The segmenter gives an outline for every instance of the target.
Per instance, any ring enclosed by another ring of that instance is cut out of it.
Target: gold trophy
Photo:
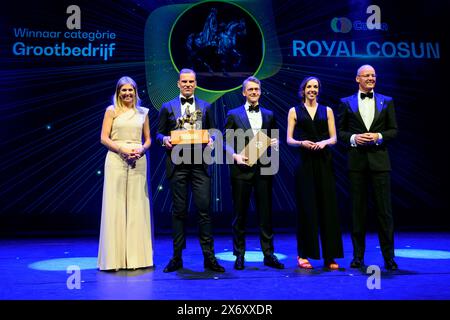
[[[208,130],[203,130],[199,129],[201,126],[202,111],[198,109],[191,113],[187,107],[185,114],[177,119],[177,123],[176,130],[171,131],[171,144],[205,144],[209,142],[209,135]]]

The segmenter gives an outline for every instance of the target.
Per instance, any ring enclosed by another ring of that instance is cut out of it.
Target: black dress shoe
[[[166,273],[173,272],[183,267],[183,263],[182,259],[178,257],[173,257],[175,258],[172,258],[164,269],[163,272]]]
[[[386,260],[385,261],[385,268],[388,270],[398,270],[398,266],[396,262],[395,262],[393,258],[391,258]]]
[[[225,268],[220,265],[219,264],[216,258],[205,258],[204,261],[204,267],[212,271],[218,272],[222,273],[225,272]]]
[[[358,257],[354,257],[351,262],[350,267],[351,268],[360,268],[364,266],[364,261],[363,259]]]
[[[234,266],[234,269],[239,270],[243,270],[244,268],[244,256],[240,255],[239,254],[236,258]]]
[[[268,255],[264,257],[264,265],[274,268],[279,269],[284,269],[284,264],[280,263],[278,259],[275,255],[271,254],[273,255]]]

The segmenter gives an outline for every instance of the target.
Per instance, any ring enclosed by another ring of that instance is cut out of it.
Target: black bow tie
[[[249,105],[249,112],[259,112],[260,108],[259,109],[259,105],[254,105],[256,106]]]
[[[360,95],[361,99],[363,100],[367,97],[371,99],[372,99],[374,94],[372,93],[374,92],[370,92],[366,94],[366,93],[361,92]]]
[[[194,97],[187,98],[187,99],[183,97],[181,97],[181,102],[183,106],[186,102],[190,104],[193,104],[194,99],[192,98]]]

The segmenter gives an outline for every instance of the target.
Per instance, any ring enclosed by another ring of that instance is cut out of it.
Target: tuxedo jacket
[[[242,106],[229,110],[225,121],[224,130],[224,144],[226,155],[230,159],[233,153],[239,154],[254,136],[251,127],[244,104]],[[265,166],[269,168],[270,164],[262,165],[259,161],[251,167],[242,165],[238,165],[235,163],[230,165],[230,174],[232,179],[243,179],[248,180],[252,179],[255,174],[259,174],[261,166]],[[268,130],[264,133],[271,137],[271,129],[278,129],[273,112],[260,106],[260,110],[262,117],[262,129]],[[233,139],[227,138],[227,129],[237,130],[238,129],[242,129],[244,133],[237,135],[233,135]],[[245,142],[242,147],[238,144],[238,140],[240,140],[245,138]],[[248,129],[250,134],[249,135],[245,134]]]
[[[180,98],[178,97],[170,101],[164,103],[160,109],[158,121],[158,128],[156,138],[158,144],[163,145],[163,140],[164,136],[170,136],[170,132],[176,129],[177,123],[177,119],[182,116]],[[211,105],[205,101],[199,99],[195,97],[195,110],[201,110],[202,114],[201,123],[202,121],[202,129],[206,130],[215,128],[215,123],[213,115],[211,111]],[[166,175],[169,179],[172,176],[176,166],[171,159],[171,150],[166,150]],[[203,163],[206,173],[209,174],[207,164]]]
[[[365,125],[358,108],[358,98],[357,94],[341,99],[338,129],[338,138],[349,148],[348,157],[348,169],[352,171],[361,171],[369,169],[375,171],[390,171],[391,167],[388,150],[388,143],[397,136],[397,124],[395,114],[393,98],[376,93],[374,94],[375,104],[375,112],[373,121],[368,131]],[[353,134],[367,133],[365,132],[381,133],[383,140],[380,145],[373,144],[366,146],[360,146],[352,147],[350,143],[350,139]]]

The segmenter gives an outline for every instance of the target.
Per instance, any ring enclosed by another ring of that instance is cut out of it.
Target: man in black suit
[[[381,250],[384,258],[386,270],[397,270],[398,266],[394,259],[394,233],[391,203],[390,173],[391,169],[387,145],[397,134],[397,126],[393,98],[373,92],[376,82],[376,74],[374,68],[369,65],[363,65],[357,70],[356,81],[359,85],[359,92],[352,96],[341,99],[339,126],[339,137],[348,147],[348,164],[352,201],[352,231],[351,235],[353,247],[353,259],[350,266],[355,269],[364,266],[366,219],[368,200],[368,187],[372,186],[378,227],[378,234]]]
[[[262,165],[260,161],[250,167],[248,163],[248,157],[241,155],[238,147],[244,148],[260,129],[267,130],[269,137],[272,129],[277,128],[273,112],[260,106],[259,101],[261,93],[260,81],[254,77],[248,77],[243,84],[243,94],[246,98],[246,104],[229,111],[227,115],[225,126],[226,143],[225,148],[228,157],[233,159],[230,165],[230,172],[232,188],[233,206],[235,217],[233,223],[233,253],[236,257],[234,268],[238,270],[244,269],[245,242],[245,224],[252,191],[255,192],[256,207],[259,217],[261,247],[264,255],[264,264],[274,268],[283,269],[284,265],[280,263],[274,254],[272,221],[272,174],[264,174],[264,169],[269,169]],[[278,139],[272,138],[271,146],[278,146]]]
[[[192,114],[197,110],[201,111],[202,116],[198,123],[198,129],[213,129],[215,126],[210,104],[193,96],[196,86],[196,73],[190,69],[181,69],[178,82],[180,96],[162,105],[159,115],[157,142],[166,148],[166,175],[170,182],[173,201],[172,221],[173,235],[173,256],[163,272],[173,272],[183,267],[182,252],[186,245],[184,226],[187,215],[188,205],[188,187],[190,182],[195,204],[198,210],[199,232],[200,243],[204,258],[204,267],[217,272],[225,272],[224,268],[219,265],[215,257],[210,212],[210,178],[207,165],[201,157],[199,164],[194,158],[195,153],[202,155],[202,145],[186,145],[182,148],[174,147],[171,140],[170,131],[177,129],[177,119],[186,114]],[[211,137],[207,147],[212,147],[213,141]],[[172,155],[176,150],[181,156],[177,158],[176,154]],[[181,157],[182,161],[172,162]],[[186,153],[190,155],[186,159]]]

